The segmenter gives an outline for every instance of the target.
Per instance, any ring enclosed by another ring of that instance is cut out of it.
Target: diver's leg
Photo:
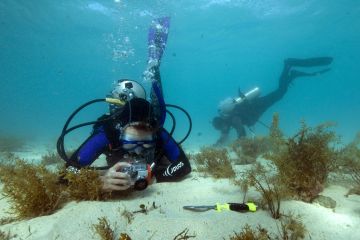
[[[160,125],[164,124],[166,116],[166,106],[164,98],[162,86],[161,81],[161,77],[159,67],[159,65],[157,65],[152,67],[149,71],[152,71],[153,75],[152,81],[151,82],[152,86],[150,92],[151,105],[153,106],[153,113],[154,117],[158,119]]]
[[[237,136],[239,139],[243,137],[246,137],[246,131],[244,126],[240,117],[234,117],[232,123],[232,127],[236,130],[237,134]]]
[[[216,143],[215,142],[214,146],[220,146],[227,142],[228,136],[230,131],[231,123],[229,118],[224,118],[219,116],[215,116],[212,121],[212,125],[215,129],[220,131],[220,136]]]
[[[242,124],[242,126],[238,126],[240,127],[236,129],[238,138],[240,139],[241,138],[246,137],[246,133],[245,128]]]
[[[163,96],[163,91],[162,87],[161,76],[160,72],[159,65],[157,65],[150,68],[149,71],[151,71],[152,75],[152,80],[151,78],[152,86],[150,94],[150,98],[155,102],[164,101]],[[160,99],[157,98],[162,98]],[[163,104],[165,104],[164,102]]]
[[[258,118],[259,119],[264,112],[274,104],[283,98],[283,97],[287,91],[287,89],[285,88],[279,88],[275,90],[268,94],[255,100],[253,104],[254,106],[252,110],[253,112],[252,114]]]
[[[259,117],[270,107],[275,103],[281,99],[286,94],[289,84],[294,80],[294,76],[291,75],[291,65],[288,60],[289,59],[285,59],[284,62],[283,69],[279,79],[279,84],[277,89],[262,97],[255,99],[254,100],[252,104],[254,105],[253,110],[255,115],[255,112]]]
[[[285,92],[286,92],[287,89],[289,85],[293,79],[291,79],[290,71],[291,69],[291,65],[288,60],[289,59],[285,59],[284,61],[283,68],[281,75],[280,74],[278,89],[280,89]]]
[[[283,98],[283,97],[286,93],[289,86],[296,78],[301,77],[309,77],[318,75],[326,72],[330,70],[329,68],[323,70],[310,73],[308,73],[292,69],[293,66],[291,61],[295,61],[290,59],[291,60],[290,62],[288,58],[284,62],[283,70],[281,75],[279,79],[279,83],[278,88],[274,91],[263,97],[259,98],[259,99],[257,103],[259,108],[261,108],[263,112],[264,111],[276,102]]]
[[[329,57],[318,57],[320,58],[315,58],[301,59],[291,58],[285,59],[284,64],[283,70],[279,80],[279,89],[281,89],[286,92],[287,89],[290,83],[295,79],[299,77],[307,77],[316,76],[324,73],[329,71],[330,69],[331,68],[327,68],[319,71],[312,72],[310,73],[291,69],[294,67],[313,67],[329,65],[332,62],[333,58]]]
[[[146,81],[152,82],[156,82],[156,83],[160,89],[161,96],[162,94],[162,86],[160,74],[160,70],[159,70],[162,57],[166,46],[168,35],[170,23],[170,17],[161,17],[163,18],[158,18],[153,21],[149,29],[148,34],[148,64],[145,71],[144,70],[143,76]]]
[[[279,79],[279,84],[278,88],[274,91],[263,97],[259,98],[256,104],[260,112],[264,112],[268,108],[278,101],[283,98],[287,91],[289,84],[295,79],[299,77],[310,77],[319,75],[328,72],[331,68],[327,68],[319,71],[309,73],[296,70],[292,69],[294,63],[300,64],[300,61],[308,61],[307,64],[319,64],[328,64],[332,62],[332,58],[327,58],[313,58],[305,60],[293,59],[287,59],[284,61],[284,65],[282,73]],[[302,63],[305,64],[305,62]]]
[[[333,59],[332,57],[318,57],[314,58],[305,58],[307,59],[290,58],[286,59],[287,65],[288,63],[290,67],[311,67],[324,66],[328,65],[332,63]]]
[[[226,132],[221,132],[221,134],[219,138],[215,144],[213,145],[216,146],[221,146],[225,144],[228,138],[228,134],[230,133]]]
[[[329,64],[332,62],[332,58],[328,57],[323,57],[321,58],[297,59],[291,58],[285,59],[283,69],[279,79],[279,84],[278,88],[274,91],[262,97],[255,99],[252,104],[254,105],[253,110],[256,115],[260,117],[265,111],[275,103],[283,98],[284,94],[285,95],[290,84],[293,80],[299,77],[310,77],[319,75],[329,71],[330,67],[319,71],[309,73],[303,72],[296,70],[291,70],[295,65],[299,67],[300,65],[305,66],[320,66]]]

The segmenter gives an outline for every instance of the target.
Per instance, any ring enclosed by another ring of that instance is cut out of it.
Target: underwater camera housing
[[[124,167],[121,171],[121,172],[126,173],[130,176],[132,185],[135,190],[142,190],[146,189],[149,183],[151,176],[151,170],[150,166],[142,161],[136,161],[132,163],[129,163],[132,165],[128,167]]]

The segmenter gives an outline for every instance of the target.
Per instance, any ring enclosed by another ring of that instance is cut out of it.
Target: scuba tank
[[[235,99],[234,99],[236,104],[240,104],[241,103],[245,100],[251,100],[259,96],[260,94],[260,89],[257,87],[255,87],[255,88],[251,90],[239,97]]]
[[[219,114],[225,117],[231,115],[232,111],[234,110],[235,106],[241,104],[245,101],[248,101],[253,99],[259,96],[260,94],[260,89],[257,87],[255,87],[255,88],[251,90],[244,94],[243,95],[240,91],[239,94],[240,96],[237,98],[227,98],[220,102],[218,109]]]

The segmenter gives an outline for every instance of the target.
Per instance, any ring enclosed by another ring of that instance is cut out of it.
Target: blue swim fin
[[[149,29],[148,36],[148,51],[149,63],[152,62],[159,64],[163,55],[166,45],[167,41],[169,28],[170,24],[170,17],[164,17],[160,18],[154,19]]]
[[[160,126],[162,127],[165,121],[166,115],[166,106],[163,95],[162,86],[159,67],[160,67],[161,60],[166,46],[170,24],[170,17],[164,17],[153,20],[148,33],[148,64],[147,68],[144,73],[144,79],[149,80],[152,84],[150,96],[152,105],[154,110],[154,114],[158,121]]]

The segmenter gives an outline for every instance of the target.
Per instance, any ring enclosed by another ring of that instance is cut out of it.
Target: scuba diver
[[[330,68],[326,68],[322,70],[313,72],[305,72],[294,69],[296,67],[313,67],[326,66],[332,63],[333,58],[329,57],[316,57],[318,58],[299,59],[291,58],[285,59],[283,69],[279,79],[279,84],[277,89],[270,93],[264,96],[260,96],[260,91],[257,87],[244,94],[239,90],[239,98],[228,98],[222,101],[219,105],[218,111],[219,115],[213,118],[212,123],[213,127],[221,132],[220,137],[215,144],[215,146],[223,145],[227,140],[231,128],[235,129],[237,133],[237,137],[241,138],[246,136],[246,131],[244,126],[248,127],[249,129],[258,122],[267,127],[267,126],[258,120],[265,111],[284,96],[290,84],[298,77],[310,77],[322,74],[330,70]]]
[[[78,172],[84,167],[88,167],[102,154],[106,154],[107,167],[94,167],[99,173],[102,184],[102,190],[108,192],[125,190],[132,188],[139,190],[145,189],[151,181],[153,175],[158,182],[179,180],[191,172],[191,167],[189,161],[180,145],[187,137],[191,130],[191,118],[185,110],[175,105],[165,104],[162,93],[160,73],[160,61],[166,45],[169,25],[169,16],[155,20],[149,30],[148,40],[149,54],[148,67],[144,74],[145,79],[151,81],[151,92],[150,97],[151,101],[147,101],[145,88],[135,80],[120,79],[108,98],[91,101],[77,109],[71,116],[66,123],[57,144],[59,155],[66,161],[67,171]],[[106,101],[109,105],[109,113],[102,116],[95,122],[84,123],[68,129],[69,123],[76,113],[86,106],[97,101]],[[67,157],[64,148],[64,137],[69,131],[93,123],[93,132],[71,156]],[[186,136],[177,143],[172,136],[175,126],[175,119],[166,107],[174,107],[183,111],[188,117],[190,126]],[[169,113],[173,121],[173,128],[169,133],[163,126],[165,121],[166,113]]]

